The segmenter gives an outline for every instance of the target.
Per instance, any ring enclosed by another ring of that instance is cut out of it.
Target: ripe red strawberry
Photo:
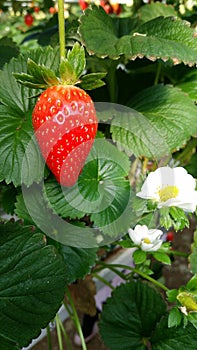
[[[48,166],[55,176],[58,182],[64,186],[73,186],[76,182],[87,157],[93,144],[97,129],[98,124],[95,110],[93,102],[88,94],[84,90],[72,85],[56,85],[48,88],[41,94],[33,110],[32,119],[34,129],[39,146],[43,156]]]
[[[166,240],[170,242],[172,242],[174,239],[174,232],[170,231],[169,231],[166,236]]]
[[[79,0],[79,4],[81,9],[84,10],[89,6],[89,3],[85,0]]]
[[[100,2],[100,6],[103,7],[103,8],[107,14],[109,14],[113,13],[113,9],[109,2],[106,0],[101,0]]]
[[[25,15],[24,20],[25,24],[30,27],[32,25],[34,21],[34,20],[33,16],[29,13]]]

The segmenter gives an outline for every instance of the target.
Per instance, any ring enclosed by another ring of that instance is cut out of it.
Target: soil
[[[176,256],[171,266],[165,266],[163,270],[163,276],[165,280],[165,283],[168,288],[178,288],[186,283],[191,277],[188,267],[188,260],[182,257]],[[175,233],[174,238],[173,245],[173,249],[179,251],[187,253],[191,253],[191,244],[193,241],[193,233],[196,226],[196,222],[192,219],[190,229],[185,229],[181,232]],[[103,343],[98,333],[87,345],[87,350],[109,350]],[[74,350],[79,350],[82,348],[75,345],[73,342],[75,331],[72,321],[69,319],[64,322],[64,324],[66,331],[69,336]],[[47,344],[47,340],[45,339],[38,344],[33,347],[32,350],[48,350]],[[54,329],[51,334],[52,334],[52,350],[59,350],[57,343],[57,335]],[[65,343],[64,344],[64,350],[68,350]]]

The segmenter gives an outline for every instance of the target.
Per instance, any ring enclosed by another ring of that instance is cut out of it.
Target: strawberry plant
[[[50,321],[55,320],[57,326],[59,347],[62,350],[62,338],[65,334],[58,312],[62,304],[68,309],[81,339],[83,350],[87,349],[71,293],[74,282],[83,280],[88,275],[99,278],[114,290],[112,285],[98,274],[103,269],[110,269],[122,279],[121,285],[115,289],[104,305],[99,322],[100,335],[109,350],[148,349],[158,350],[187,348],[192,350],[196,348],[197,309],[196,212],[197,201],[196,180],[196,147],[197,121],[196,117],[197,43],[194,18],[189,12],[179,12],[179,6],[153,2],[146,5],[137,2],[130,8],[113,6],[113,13],[93,4],[64,20],[64,1],[58,0],[58,32],[52,20],[53,36],[44,28],[42,45],[26,50],[20,45],[5,36],[1,39],[0,132],[1,229],[0,242],[0,343],[3,350],[18,350],[27,346],[46,326],[50,350]],[[159,275],[155,266],[159,266],[161,272],[166,265],[169,270],[178,256],[184,260],[188,270],[188,280],[171,289]],[[127,265],[110,264],[101,258],[101,247],[107,254],[114,247],[133,250]],[[174,246],[177,235],[184,237],[186,228],[193,234],[189,252],[177,251]],[[72,348],[66,335],[67,349]]]

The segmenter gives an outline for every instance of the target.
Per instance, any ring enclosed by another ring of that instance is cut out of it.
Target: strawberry
[[[81,9],[84,10],[89,6],[89,3],[85,0],[79,0],[79,4]]]
[[[122,10],[121,6],[118,2],[116,3],[117,2],[113,2],[112,1],[111,6],[113,10],[113,13],[117,15],[119,15],[120,14]]]
[[[108,1],[104,0],[101,0],[100,2],[100,6],[103,7],[103,8],[107,14],[111,14],[113,11],[113,10],[111,6]]]
[[[88,94],[80,88],[73,85],[55,85],[46,89],[40,96],[33,110],[32,119],[33,126],[40,149],[47,164],[59,183],[64,186],[73,186],[76,182],[87,157],[93,144],[97,129],[97,121],[96,114],[93,102]]]
[[[26,25],[30,27],[33,23],[34,21],[34,20],[33,16],[29,13],[27,13],[24,18],[24,21]]]
[[[166,236],[166,240],[170,242],[172,242],[174,239],[174,232],[170,231],[169,231]]]
[[[40,9],[40,7],[36,6],[34,8],[34,12],[37,13],[39,13]]]
[[[93,144],[97,131],[98,123],[93,102],[90,97],[83,89],[91,90],[103,86],[105,83],[101,80],[106,76],[106,72],[83,74],[86,66],[85,51],[83,47],[77,41],[67,53],[65,58],[61,56],[59,67],[59,77],[51,68],[39,64],[28,58],[27,67],[27,73],[14,73],[15,77],[20,84],[33,88],[40,88],[45,90],[40,96],[33,110],[32,117],[32,122],[36,138],[42,154],[48,166],[60,184],[64,186],[73,186],[76,182]],[[80,88],[75,85],[80,84]]]

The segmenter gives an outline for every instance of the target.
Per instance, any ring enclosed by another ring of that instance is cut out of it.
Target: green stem
[[[191,255],[186,253],[173,250],[170,250],[170,254],[177,256],[188,258],[189,255]]]
[[[132,271],[132,272],[137,274],[144,278],[144,279],[148,280],[158,287],[166,291],[170,290],[166,287],[166,286],[159,282],[154,279],[148,275],[135,268],[126,265],[118,264],[107,264],[102,262],[103,266],[104,264],[106,268],[107,267],[112,270],[113,269],[117,267],[118,268],[126,269]]]
[[[69,337],[63,325],[61,319],[59,323],[60,327],[60,328],[64,336],[65,340],[68,350],[73,350],[73,348],[70,341]]]
[[[87,349],[84,337],[81,326],[77,312],[71,295],[69,290],[67,287],[66,291],[66,295],[69,301],[73,314],[73,320],[75,324],[75,326],[81,340],[81,345],[83,350],[87,350]]]
[[[126,280],[126,278],[125,274],[118,270],[116,267],[118,267],[122,268],[123,266],[123,269],[126,268],[126,265],[116,264],[117,265],[119,266],[115,266],[115,264],[109,264],[108,264],[102,261],[100,261],[99,264],[105,267],[97,268],[93,271],[96,272],[98,272],[104,269],[105,268],[107,268],[114,272],[116,274],[121,278],[124,280]]]
[[[68,313],[69,316],[72,320],[73,316],[72,311],[71,312],[69,305],[68,307],[67,303],[63,302],[65,308]]]
[[[106,78],[108,83],[108,87],[110,98],[110,102],[112,103],[116,103],[117,101],[117,97],[118,91],[117,93],[118,87],[118,85],[116,79],[116,73],[117,63],[114,67],[114,64],[112,63],[108,70],[108,73]]]
[[[158,287],[164,290],[164,291],[168,291],[169,290],[166,286],[159,282],[154,279],[148,275],[142,272],[137,269],[135,269],[134,267],[133,272],[136,273],[147,280],[151,282]]]
[[[157,70],[155,78],[154,85],[157,85],[158,84],[161,71],[161,66],[162,68],[161,63],[162,62],[158,62],[157,66]]]
[[[50,328],[49,324],[46,328],[47,336],[47,340],[48,350],[52,350],[51,334]]]
[[[65,58],[65,27],[64,10],[64,0],[58,0],[58,18],[59,30],[59,34],[60,52],[60,61]]]
[[[113,290],[115,289],[113,285],[104,278],[98,274],[96,273],[92,273],[92,276],[96,278],[102,282]]]
[[[60,320],[58,314],[57,314],[55,318],[56,322],[57,336],[58,338],[59,350],[63,350],[63,344],[60,325]]]

